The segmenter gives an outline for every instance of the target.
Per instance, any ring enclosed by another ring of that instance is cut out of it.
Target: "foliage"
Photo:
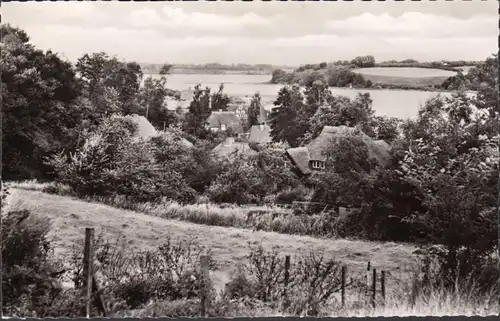
[[[2,209],[2,249],[2,273],[3,313],[15,316],[21,316],[27,311],[31,311],[34,317],[43,317],[49,314],[55,300],[60,299],[63,290],[59,281],[60,275],[65,272],[61,265],[53,258],[52,248],[47,236],[51,227],[49,221],[35,216],[26,210],[10,211],[6,213]]]
[[[100,53],[86,54],[79,58],[75,66],[76,70],[83,82],[87,96],[96,107],[97,110],[105,115],[116,112],[120,112],[126,115],[134,113],[137,113],[137,107],[136,96],[139,91],[140,85],[143,75],[141,68],[138,63],[119,61],[116,57],[110,58],[105,52],[98,52]],[[103,100],[103,95],[108,90],[115,90],[118,104],[118,110],[108,110],[109,106]]]
[[[420,114],[417,123],[421,131],[414,134],[412,147],[400,165],[405,180],[422,192],[422,201],[426,209],[414,219],[429,227],[428,236],[433,243],[443,244],[446,248],[439,256],[443,256],[443,274],[452,278],[465,276],[484,265],[484,261],[492,254],[496,246],[495,211],[497,197],[498,163],[498,147],[496,135],[481,128],[488,124],[488,116],[480,111],[474,113],[470,105],[470,101],[464,96],[459,96],[443,101],[431,101]],[[460,270],[455,271],[458,265]]]
[[[344,96],[331,96],[327,98],[326,103],[322,104],[317,110],[309,119],[309,129],[300,140],[302,144],[307,143],[319,135],[325,126],[343,126],[354,127],[359,126],[368,136],[374,136],[372,123],[374,122],[374,111],[372,107],[372,100],[369,93],[358,93],[354,101]]]
[[[162,76],[159,78],[155,78],[149,77],[144,80],[144,84],[140,89],[137,95],[138,106],[137,110],[140,115],[144,115],[156,129],[161,130],[172,125],[176,125],[178,122],[178,118],[176,114],[168,109],[165,103],[165,99],[169,94],[169,90],[166,86],[167,81],[166,77]]]
[[[227,111],[228,105],[230,101],[230,99],[228,95],[223,92],[225,86],[221,83],[217,92],[214,92],[211,96],[211,110],[214,111]]]
[[[261,105],[261,98],[259,93],[255,93],[252,98],[251,101],[247,114],[248,114],[248,127],[251,128],[251,126],[258,125],[259,123],[258,121],[260,113]]]
[[[1,45],[2,85],[1,89],[2,105],[2,172],[6,179],[45,178],[49,177],[50,168],[45,167],[41,160],[51,152],[61,150],[67,142],[76,138],[74,129],[80,124],[78,115],[84,114],[86,110],[78,110],[78,106],[74,102],[80,91],[79,85],[74,72],[70,63],[62,60],[54,53],[50,51],[44,52],[37,49],[29,42],[29,38],[24,31],[2,24],[0,30],[2,36]]]
[[[242,155],[237,155],[234,160],[230,161],[227,160],[223,162],[222,171],[208,189],[208,194],[211,200],[217,203],[229,203],[246,204],[251,203],[262,204],[266,196],[275,194],[284,189],[297,186],[298,182],[294,175],[290,170],[282,149],[269,147],[261,150],[255,155],[248,156]]]
[[[238,269],[226,286],[224,296],[232,299],[247,298],[256,299],[263,302],[285,303],[288,311],[293,315],[304,315],[317,316],[326,303],[330,301],[333,295],[340,291],[341,279],[341,263],[333,259],[326,259],[322,251],[310,251],[291,258],[291,264],[288,271],[289,277],[287,285],[285,287],[285,260],[280,258],[276,247],[267,252],[262,246],[250,246],[250,252],[247,257],[248,263]],[[354,283],[348,281],[345,288],[351,288]]]
[[[278,96],[274,104],[276,107],[271,112],[269,121],[271,129],[271,135],[274,142],[286,142],[293,147],[297,146],[297,139],[301,136],[297,129],[296,124],[299,111],[304,107],[304,98],[298,86],[285,86],[278,92]]]
[[[373,67],[375,66],[375,59],[373,56],[369,55],[365,56],[361,56],[354,58],[351,62],[351,64],[355,65],[360,68],[364,68]]]
[[[194,136],[199,138],[203,138],[207,136],[207,130],[205,127],[205,123],[206,119],[210,116],[211,111],[210,106],[210,88],[203,89],[200,88],[200,84],[194,87],[193,99],[189,106],[188,111],[185,116],[184,130],[188,133]]]
[[[70,186],[79,195],[94,195],[107,196],[115,194],[124,195],[139,202],[150,201],[158,201],[165,197],[182,202],[192,202],[194,198],[194,192],[187,184],[182,176],[182,171],[187,164],[181,157],[177,158],[172,152],[183,148],[178,137],[170,139],[167,135],[153,138],[148,144],[135,139],[136,124],[126,117],[115,116],[103,121],[97,130],[89,134],[84,145],[75,153],[69,156],[62,154],[53,155],[47,162],[54,167],[59,182]]]
[[[201,285],[200,257],[206,254],[209,258],[209,270],[216,270],[217,266],[213,260],[210,251],[196,244],[191,240],[181,242],[180,240],[175,241],[168,237],[160,246],[155,249],[132,254],[119,247],[119,243],[113,243],[100,236],[94,242],[96,265],[96,270],[107,293],[115,301],[123,301],[127,309],[136,309],[151,301],[158,301],[188,299],[198,298]],[[81,265],[83,244],[75,244],[70,259],[70,263],[73,273],[73,281],[78,288],[82,275]]]

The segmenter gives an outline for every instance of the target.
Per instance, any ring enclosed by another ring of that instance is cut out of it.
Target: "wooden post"
[[[289,279],[290,259],[290,255],[286,255],[285,258],[285,262],[284,281],[283,300],[283,309],[287,309],[289,301],[288,303],[287,288],[289,283]]]
[[[386,295],[385,290],[385,270],[382,270],[381,273],[381,291],[383,302],[384,306],[385,304]]]
[[[369,273],[371,268],[370,261],[368,261],[366,275],[366,285],[365,296],[368,292],[369,287],[370,289],[370,273]]]
[[[84,253],[83,264],[83,291],[85,298],[85,313],[87,318],[91,317],[90,316],[91,302],[92,297],[93,265],[93,250],[94,232],[94,228],[86,228],[85,233]]]
[[[201,278],[200,297],[201,311],[201,315],[202,317],[206,317],[208,309],[208,290],[209,268],[209,260],[208,256],[204,255],[202,256],[201,257]]]
[[[342,266],[341,275],[341,297],[342,307],[346,306],[345,305],[345,293],[346,275],[346,266]]]
[[[374,267],[373,271],[372,286],[372,307],[375,308],[376,306],[376,270]]]

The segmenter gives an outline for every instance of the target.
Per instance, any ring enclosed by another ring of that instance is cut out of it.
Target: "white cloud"
[[[88,52],[104,51],[128,59],[144,62],[212,62],[231,63],[235,62],[293,64],[350,59],[357,55],[372,54],[379,60],[414,58],[420,60],[443,59],[483,59],[492,52],[496,51],[496,39],[498,32],[496,16],[473,16],[467,20],[427,13],[407,12],[397,17],[384,13],[377,15],[365,13],[335,20],[330,17],[340,17],[331,5],[323,4],[322,16],[314,15],[299,16],[285,11],[280,13],[274,12],[264,15],[263,11],[231,13],[222,14],[216,10],[209,12],[209,6],[189,10],[187,6],[179,7],[161,4],[154,5],[137,3],[109,5],[104,3],[79,2],[75,3],[44,3],[34,4],[22,3],[2,5],[4,21],[12,23],[26,30],[37,47],[65,53],[72,60]],[[326,18],[329,9],[332,14]]]
[[[454,37],[493,37],[497,34],[498,30],[496,26],[498,19],[494,16],[474,16],[466,20],[456,18],[448,16],[440,15],[426,14],[418,12],[407,12],[398,17],[394,17],[387,14],[374,15],[370,13],[365,13],[357,16],[353,16],[343,20],[330,20],[325,22],[327,29],[336,34],[350,36],[373,36],[382,37],[389,36],[410,37],[414,36],[419,37],[435,38]]]
[[[262,17],[252,12],[237,16],[222,15],[218,14],[197,12],[186,12],[181,8],[175,8],[168,6],[164,6],[160,13],[153,9],[147,8],[138,9],[131,12],[129,23],[135,27],[147,27],[179,28],[179,31],[187,30],[200,31],[234,31],[234,29],[240,30],[246,28],[269,25],[271,23],[270,19]]]

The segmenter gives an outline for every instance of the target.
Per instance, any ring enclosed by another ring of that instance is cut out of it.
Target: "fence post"
[[[371,267],[370,262],[369,260],[367,264],[366,277],[366,283],[365,296],[368,292],[370,287],[370,271]]]
[[[85,313],[87,318],[91,317],[90,316],[91,302],[92,297],[93,271],[93,250],[94,232],[94,228],[86,228],[85,231],[84,256],[83,261],[83,291],[85,299]]]
[[[385,270],[382,270],[381,273],[381,291],[383,302],[384,306],[385,305],[386,293],[385,294],[386,289],[385,288]]]
[[[200,295],[201,311],[201,315],[202,317],[206,317],[207,312],[208,308],[208,290],[209,268],[209,260],[208,256],[204,255],[202,256],[201,257],[201,280]]]
[[[375,308],[376,306],[376,274],[376,270],[374,267],[373,271],[372,284],[372,307]]]
[[[341,297],[342,307],[346,306],[345,305],[345,294],[346,276],[346,266],[342,266],[341,275]]]
[[[287,288],[289,283],[289,279],[290,259],[290,255],[286,255],[285,258],[284,277],[284,281],[283,300],[283,309],[285,310],[287,309],[289,304],[288,297]]]

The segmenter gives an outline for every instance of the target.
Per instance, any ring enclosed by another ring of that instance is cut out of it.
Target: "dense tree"
[[[211,96],[211,107],[212,111],[217,111],[221,110],[223,111],[227,111],[228,105],[230,101],[230,99],[228,95],[224,93],[224,85],[221,83],[217,92],[213,93]]]
[[[137,103],[135,99],[140,87],[143,75],[141,68],[136,62],[123,62],[115,58],[111,58],[104,52],[98,53],[86,54],[79,58],[76,64],[76,70],[83,81],[85,85],[87,96],[98,110],[103,110],[105,114],[110,114],[117,111],[110,110],[103,100],[104,91],[111,89],[116,91],[118,100],[118,111],[126,115],[137,112]]]
[[[75,101],[81,91],[74,72],[70,63],[62,60],[55,54],[50,51],[44,52],[35,48],[29,41],[29,37],[23,31],[8,25],[0,25],[1,38],[1,59],[2,71],[1,76],[2,84],[1,88],[2,106],[2,147],[3,157],[2,167],[4,178],[40,178],[47,177],[49,169],[42,165],[42,159],[51,152],[65,147],[64,143],[73,134],[72,129],[78,126],[80,119]]]
[[[375,59],[372,55],[368,55],[366,56],[361,56],[354,58],[351,62],[351,64],[358,66],[360,68],[374,67],[375,65]]]
[[[258,120],[259,118],[261,106],[261,98],[259,93],[255,93],[252,98],[251,101],[247,114],[248,114],[248,127],[259,124]]]
[[[144,84],[137,95],[138,109],[139,113],[144,116],[158,129],[162,129],[171,125],[175,125],[178,121],[177,115],[168,109],[165,100],[169,93],[169,90],[166,86],[167,81],[166,77],[162,76],[158,78],[149,77],[145,79]]]
[[[207,135],[207,131],[205,127],[205,123],[207,119],[211,114],[210,105],[210,91],[209,87],[204,90],[200,88],[200,84],[194,87],[193,99],[189,106],[188,111],[185,116],[185,120],[184,129],[186,132],[199,138],[205,137]]]
[[[498,134],[489,130],[488,113],[481,110],[475,111],[471,106],[471,102],[465,95],[457,95],[451,98],[430,100],[420,113],[410,139],[411,143],[401,164],[401,177],[420,191],[426,209],[413,219],[426,227],[428,238],[433,242],[445,245],[445,251],[437,250],[442,261],[443,276],[450,276],[451,281],[456,277],[462,278],[477,271],[494,250],[496,245],[495,210],[497,201],[498,161]]]
[[[271,130],[271,135],[274,142],[286,142],[291,146],[298,146],[298,139],[301,135],[300,130],[296,127],[297,123],[297,117],[300,111],[304,106],[304,99],[299,86],[291,86],[293,87],[285,86],[279,92],[269,119]]]
[[[159,74],[162,75],[166,75],[170,74],[171,71],[173,67],[173,65],[169,64],[163,64],[160,69]]]
[[[317,110],[313,116],[309,118],[309,129],[308,131],[301,140],[302,143],[306,143],[319,135],[324,126],[344,126],[353,127],[358,126],[368,135],[373,137],[374,136],[372,127],[374,111],[372,108],[372,101],[368,92],[364,94],[359,93],[354,100],[352,100],[344,96],[332,96],[327,99],[325,104],[322,104]]]

